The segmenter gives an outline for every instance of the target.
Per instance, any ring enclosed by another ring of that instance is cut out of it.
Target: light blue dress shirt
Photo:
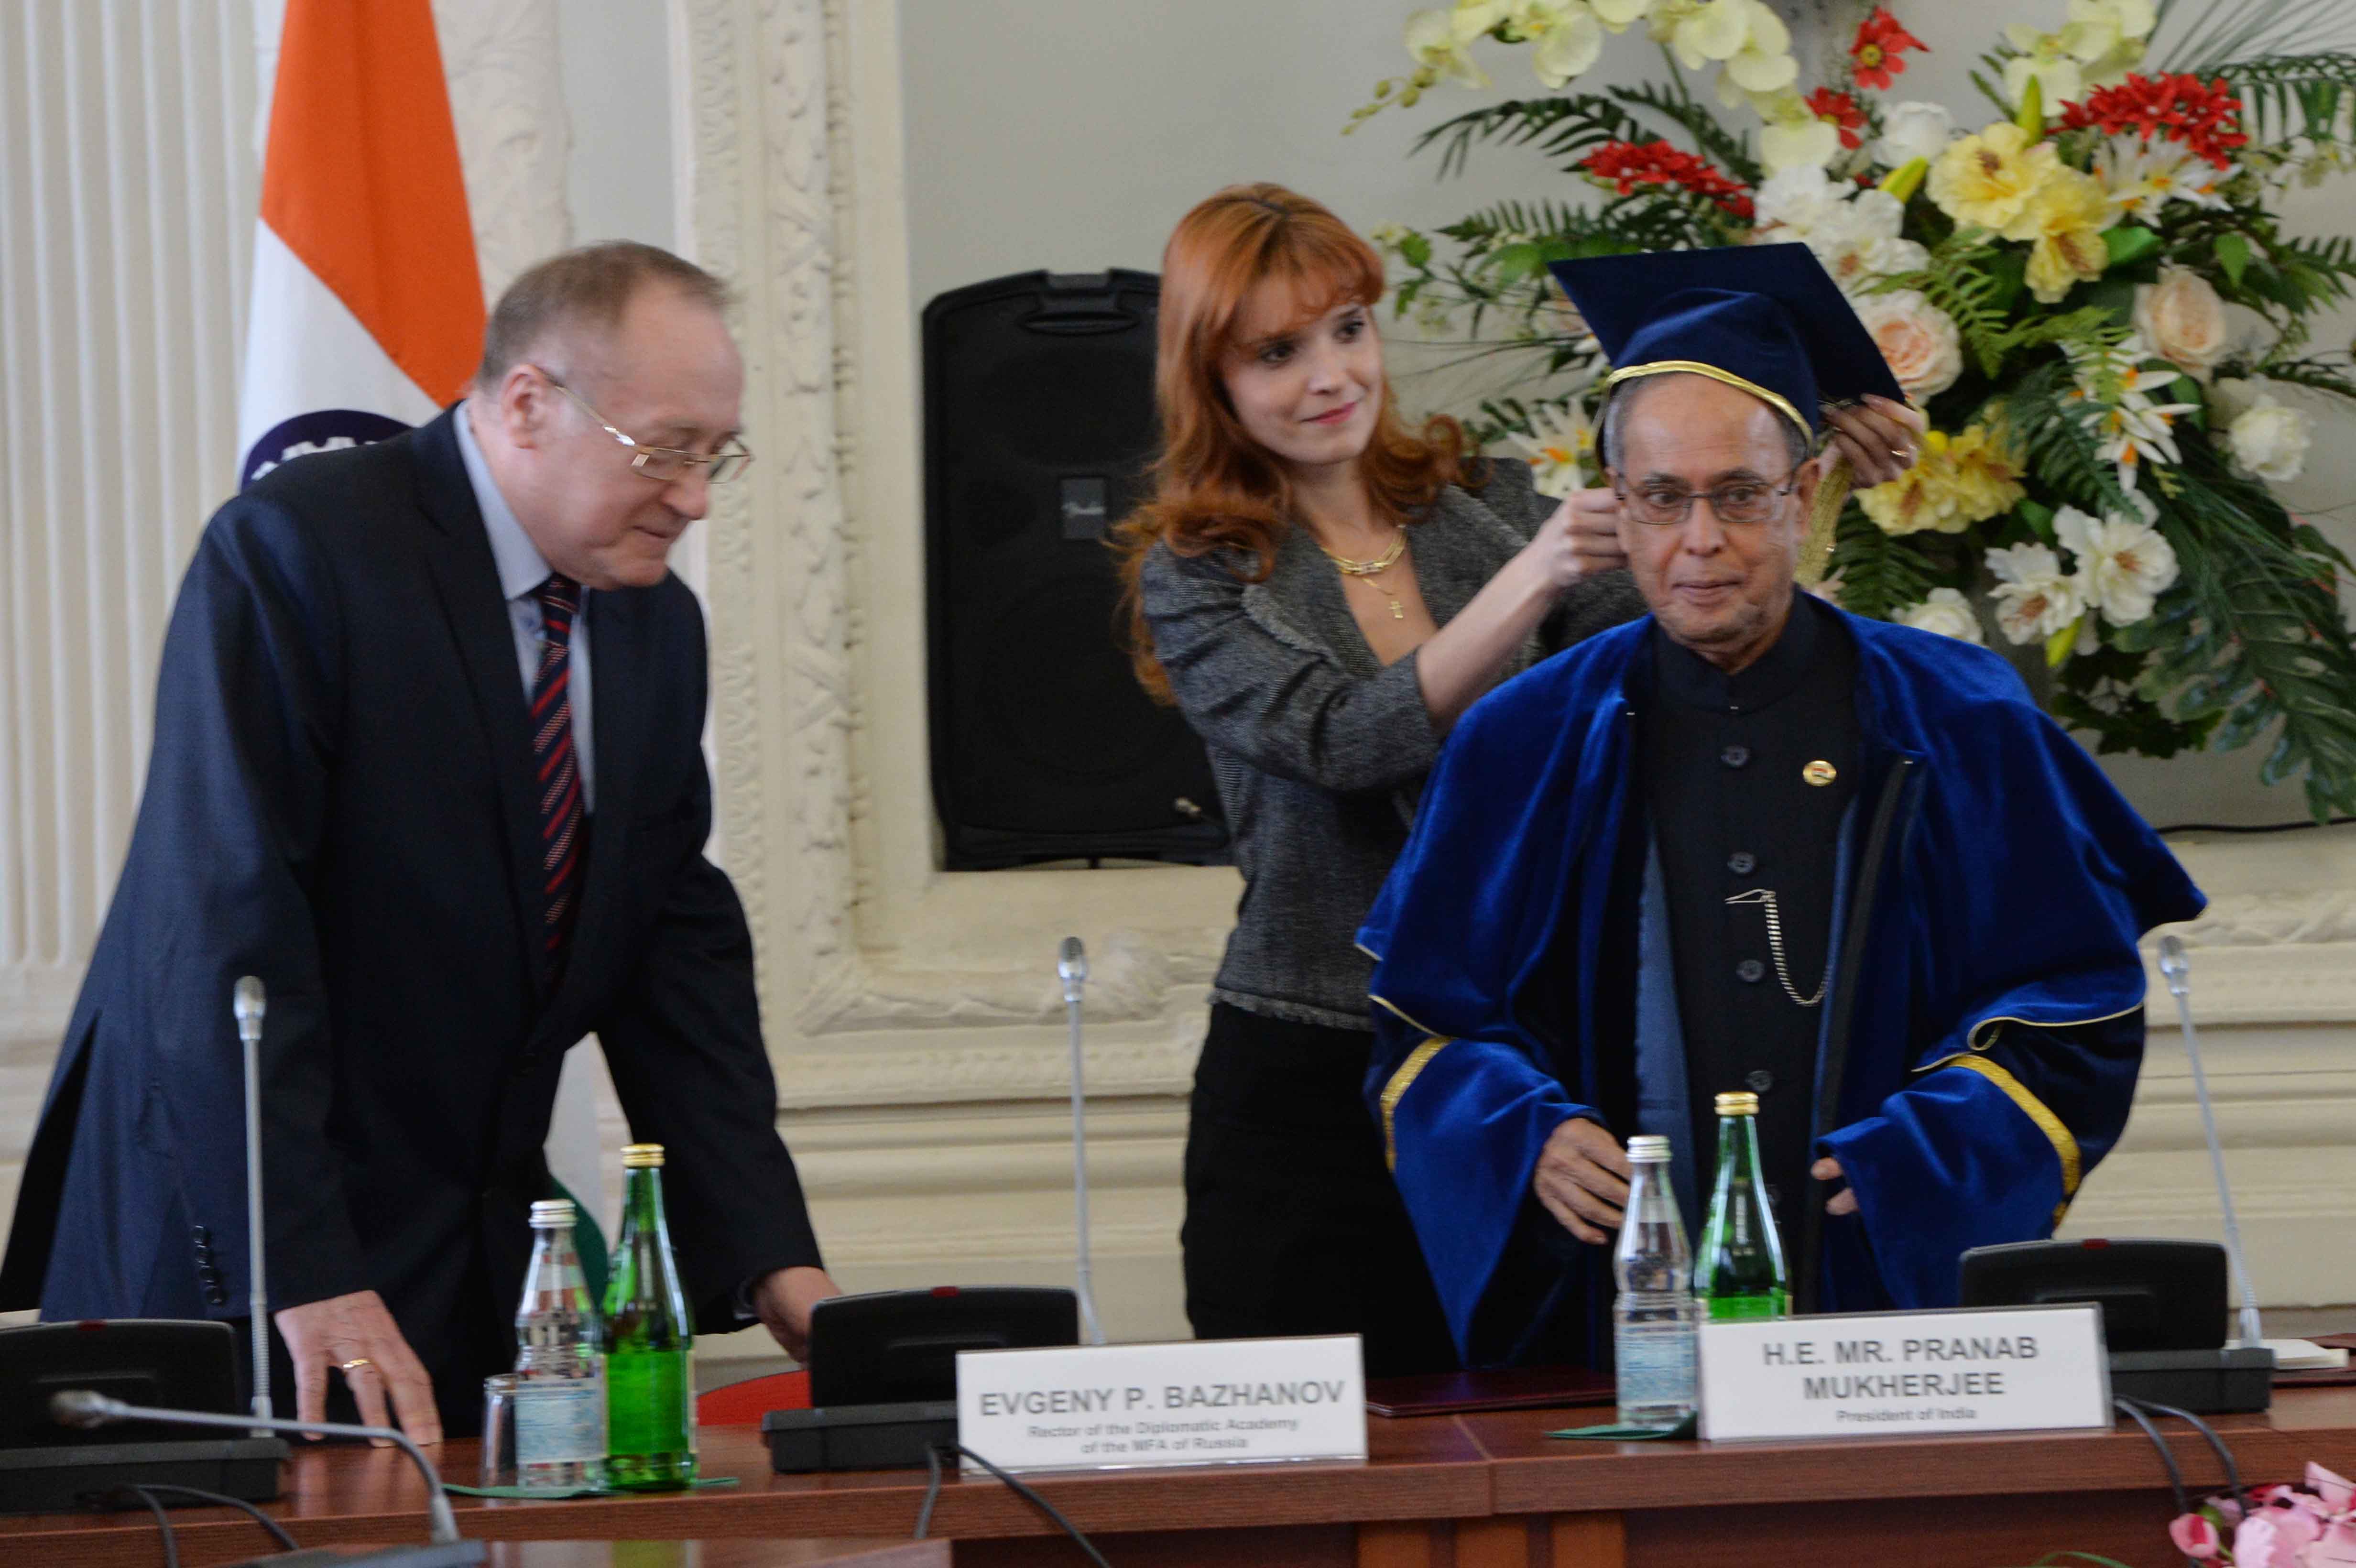
[[[471,428],[469,402],[460,404],[455,422],[460,451],[485,525],[509,616],[523,689],[529,705],[541,662],[544,623],[536,592],[552,572],[498,488]],[[568,698],[584,815],[594,811],[594,731],[589,602],[592,591],[583,587],[570,640]]]

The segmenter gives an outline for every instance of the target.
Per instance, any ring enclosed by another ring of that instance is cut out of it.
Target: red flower
[[[2114,136],[2133,130],[2145,144],[2156,136],[2183,144],[2194,154],[2221,170],[2231,165],[2233,152],[2247,144],[2239,116],[2244,105],[2222,77],[2205,86],[2190,74],[2164,77],[2130,76],[2118,86],[2093,91],[2081,101],[2062,105],[2064,127],[2072,130],[2094,128]]]
[[[1878,5],[1860,26],[1849,51],[1854,64],[1854,78],[1859,86],[1885,91],[1891,86],[1891,77],[1906,69],[1901,55],[1906,50],[1926,50],[1927,46],[1909,33],[1886,9]]]
[[[1852,95],[1827,88],[1820,88],[1807,97],[1807,106],[1815,116],[1837,126],[1842,145],[1851,151],[1862,145],[1862,138],[1858,133],[1867,124],[1866,114],[1858,107]]]
[[[1611,185],[1620,196],[1632,195],[1638,185],[1662,186],[1707,197],[1730,215],[1747,219],[1753,216],[1753,207],[1746,188],[1696,155],[1681,151],[1664,139],[1646,144],[1618,142],[1604,144],[1580,162],[1580,167],[1596,179]]]

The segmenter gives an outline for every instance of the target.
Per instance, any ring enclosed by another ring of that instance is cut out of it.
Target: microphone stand
[[[2222,1210],[2228,1253],[2241,1298],[2239,1319],[2242,1346],[2253,1349],[2263,1345],[2260,1316],[2233,1207],[2189,1001],[2189,965],[2183,943],[2174,934],[2160,939],[2158,966],[2175,1002],[2188,1055]]]
[[[1077,1297],[1087,1342],[1099,1346],[1106,1342],[1093,1297],[1089,1244],[1088,1189],[1086,1157],[1085,1103],[1082,1037],[1082,995],[1088,970],[1081,939],[1075,936],[1062,940],[1057,968],[1067,1012],[1071,1066],[1071,1099],[1074,1141]]]
[[[427,1484],[430,1541],[436,1545],[457,1543],[463,1540],[439,1474],[414,1442],[396,1428],[212,1413],[137,1406],[90,1391],[70,1390],[54,1393],[49,1402],[50,1413],[61,1424],[87,1429],[129,1420],[237,1430],[254,1424],[277,1432],[388,1441],[401,1447],[415,1465]]]
[[[270,1390],[269,1326],[266,1288],[259,1054],[266,1008],[264,986],[257,976],[246,976],[235,983],[233,1009],[241,1042],[247,1171],[250,1328],[253,1387],[252,1413],[266,1424],[274,1414]],[[252,1435],[259,1436],[268,1428],[259,1428]]]

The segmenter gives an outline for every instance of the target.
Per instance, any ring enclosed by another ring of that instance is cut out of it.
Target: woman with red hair
[[[1266,183],[1223,189],[1182,219],[1163,254],[1156,380],[1162,442],[1155,496],[1118,529],[1137,675],[1151,695],[1178,706],[1207,746],[1246,888],[1219,972],[1192,1100],[1183,1242],[1189,1318],[1200,1338],[1359,1332],[1370,1376],[1449,1370],[1457,1355],[1360,1091],[1373,1039],[1367,994],[1372,965],[1353,939],[1405,841],[1418,791],[1453,721],[1494,684],[1573,641],[1645,613],[1623,566],[1613,493],[1590,490],[1562,503],[1536,493],[1527,464],[1468,458],[1455,421],[1404,422],[1386,378],[1374,310],[1385,289],[1380,256],[1321,204]],[[1891,476],[1890,443],[1844,443],[1866,484]]]

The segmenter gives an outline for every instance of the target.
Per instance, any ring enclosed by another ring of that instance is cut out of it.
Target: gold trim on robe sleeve
[[[1379,1097],[1387,1168],[1396,1171],[1395,1113],[1397,1106],[1416,1079],[1450,1040],[1435,1037],[1427,1040],[1413,1050],[1387,1083]]]
[[[2054,1222],[2058,1226],[2083,1179],[2083,1160],[2078,1142],[2058,1115],[2007,1070],[1985,1056],[1958,1055],[1933,1064],[1930,1071],[1950,1066],[1967,1070],[1991,1081],[2025,1113],[2052,1144],[2060,1163],[2064,1191],[2062,1203],[2056,1210]]]

